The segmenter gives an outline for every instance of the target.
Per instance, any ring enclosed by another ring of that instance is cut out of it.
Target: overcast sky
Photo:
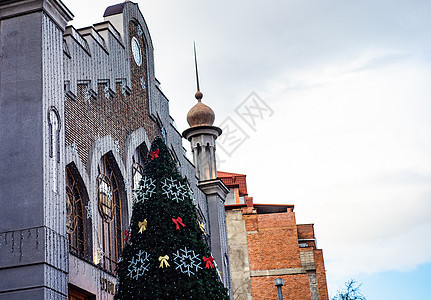
[[[170,101],[170,110],[180,132],[187,128],[186,114],[194,104],[195,83],[193,59],[193,40],[197,44],[200,84],[204,103],[212,107],[216,114],[216,124],[224,129],[225,134],[218,139],[219,170],[247,174],[249,195],[254,197],[254,203],[279,203],[294,204],[298,223],[314,223],[319,246],[324,252],[330,295],[348,278],[359,278],[364,284],[363,289],[376,299],[407,299],[402,293],[386,298],[367,286],[377,285],[379,274],[400,275],[405,285],[404,275],[431,277],[431,63],[431,1],[400,0],[380,1],[281,0],[259,1],[254,0],[218,1],[139,0],[139,5],[149,28],[154,46],[156,76]],[[74,26],[78,28],[102,21],[105,8],[120,1],[85,0],[64,0],[75,16]],[[405,289],[416,289],[423,296],[431,294],[413,285]]]

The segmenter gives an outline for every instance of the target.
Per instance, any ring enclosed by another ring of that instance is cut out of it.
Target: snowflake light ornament
[[[185,185],[179,182],[178,180],[170,178],[166,178],[162,183],[163,183],[162,189],[164,194],[169,198],[176,201],[177,202],[185,200],[188,196],[189,198],[189,188]]]
[[[149,257],[150,257],[148,253],[142,250],[141,250],[131,259],[133,260],[129,263],[128,270],[129,271],[128,276],[132,279],[136,280],[141,276],[143,276],[144,272],[149,270],[148,269],[150,264],[149,261]]]
[[[154,192],[155,193],[156,186],[155,183],[157,181],[148,177],[143,177],[141,181],[142,182],[141,186],[137,189],[135,190],[136,194],[136,203],[142,202],[142,203],[146,200],[150,199],[150,198]]]
[[[203,268],[199,265],[200,263],[199,255],[195,254],[194,250],[189,250],[188,251],[186,247],[183,249],[177,250],[177,253],[173,253],[174,257],[174,262],[176,265],[176,269],[180,269],[180,270],[183,274],[187,274],[188,276],[193,275],[199,270],[197,269],[201,269]]]

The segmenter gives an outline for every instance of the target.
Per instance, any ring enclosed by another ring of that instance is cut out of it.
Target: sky
[[[323,248],[330,297],[349,279],[353,278],[362,283],[362,292],[371,300],[431,299],[431,224],[431,17],[431,1],[407,0],[337,0],[200,1],[194,0],[138,0],[139,5],[150,31],[154,48],[156,76],[164,93],[170,100],[170,112],[180,133],[187,128],[186,114],[195,103],[196,84],[194,70],[193,41],[196,41],[201,91],[204,95],[203,102],[216,112],[215,125],[221,127],[224,133],[217,141],[219,170],[247,174],[248,191],[255,203],[275,203],[294,204],[298,223],[314,223],[319,248]],[[84,0],[63,0],[76,18],[71,24],[78,28],[102,21],[105,8],[120,1]]]

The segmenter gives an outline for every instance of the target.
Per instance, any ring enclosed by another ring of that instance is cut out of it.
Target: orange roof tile
[[[246,175],[242,174],[233,173],[225,172],[218,171],[218,177],[229,187],[238,187],[239,189],[240,196],[248,195],[247,190]]]
[[[224,177],[239,176],[246,176],[245,174],[233,173],[221,171],[217,171],[218,177]]]

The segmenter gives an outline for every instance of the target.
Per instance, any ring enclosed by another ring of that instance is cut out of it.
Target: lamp
[[[278,296],[278,300],[283,300],[282,290],[283,282],[282,278],[279,278],[275,279],[275,285],[277,288]]]

